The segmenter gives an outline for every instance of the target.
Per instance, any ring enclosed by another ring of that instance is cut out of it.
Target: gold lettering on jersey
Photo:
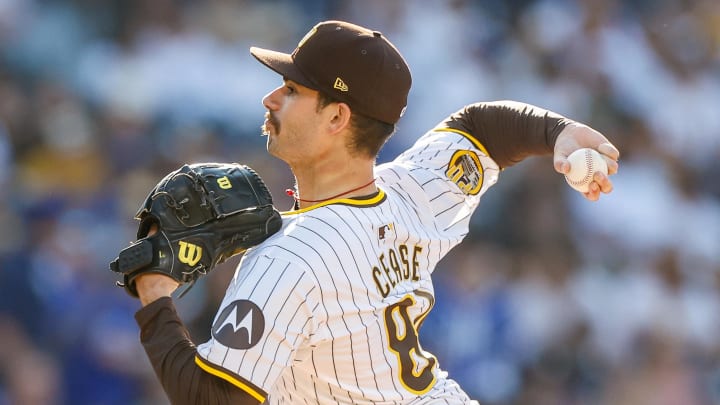
[[[390,266],[392,269],[396,280],[403,280],[403,273],[400,267],[398,260],[398,256],[396,252],[396,251],[392,249],[388,251],[388,255]]]
[[[383,270],[386,278],[390,283],[392,287],[396,287],[396,279],[391,276],[390,270],[387,266],[385,260],[385,256],[386,255],[382,254],[379,256],[379,260]]]
[[[183,241],[179,241],[178,260],[182,263],[188,264],[189,266],[193,266],[198,263],[202,256],[202,247],[198,246],[194,244]]]
[[[448,179],[455,183],[465,195],[475,195],[479,193],[483,185],[484,173],[479,157],[475,152],[468,150],[458,150],[453,155],[448,163],[448,167],[445,173]]]
[[[228,189],[232,188],[232,185],[229,178],[226,176],[224,176],[217,179],[218,186],[222,189]]]
[[[411,250],[406,244],[400,244],[395,248],[391,248],[381,254],[378,258],[379,265],[372,268],[372,276],[378,291],[384,298],[388,296],[394,287],[401,282],[406,281],[419,281],[419,256],[423,249],[421,246],[414,245]]]
[[[403,275],[405,279],[409,278],[410,274],[409,275],[410,268],[408,260],[408,246],[403,244],[398,247],[398,250],[400,255],[400,259],[403,264],[403,269],[405,270],[403,274]]]

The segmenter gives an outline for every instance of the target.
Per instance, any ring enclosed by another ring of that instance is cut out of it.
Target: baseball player
[[[617,171],[619,152],[601,133],[542,108],[515,102],[487,102],[465,106],[420,137],[416,143],[393,161],[375,166],[375,158],[405,110],[412,75],[402,56],[382,33],[344,22],[328,20],[313,27],[290,54],[252,47],[250,51],[257,60],[282,76],[282,84],[261,100],[267,111],[263,127],[269,153],[287,163],[295,175],[294,208],[282,214],[282,230],[245,253],[215,317],[210,340],[195,347],[177,314],[170,294],[178,287],[174,280],[161,274],[146,274],[137,278],[136,285],[143,307],[135,316],[141,328],[141,341],[170,400],[178,404],[467,404],[476,403],[441,369],[441,361],[421,347],[419,335],[423,321],[435,303],[431,276],[439,260],[468,234],[469,220],[484,193],[497,181],[501,171],[528,156],[553,154],[555,171],[565,174],[569,169],[566,157],[577,148],[596,148],[608,163],[610,175]],[[612,181],[599,172],[585,196],[590,201],[612,191]]]

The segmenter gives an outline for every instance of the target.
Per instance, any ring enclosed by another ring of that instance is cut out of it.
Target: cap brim
[[[316,85],[309,81],[302,72],[298,69],[293,60],[291,55],[284,53],[256,47],[251,47],[250,52],[258,61],[285,78],[296,82],[304,86],[311,88],[316,88]]]

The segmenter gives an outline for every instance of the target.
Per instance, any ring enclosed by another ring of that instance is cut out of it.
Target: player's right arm
[[[528,104],[511,101],[499,101],[495,102],[481,102],[468,105],[450,116],[439,125],[440,128],[448,128],[458,130],[472,137],[485,147],[491,157],[501,169],[514,165],[529,156],[551,154],[558,136],[573,121],[553,112]]]
[[[499,101],[495,102],[482,102],[471,104],[448,117],[439,127],[457,130],[471,136],[484,146],[490,157],[503,169],[513,165],[530,156],[547,155],[553,154],[554,169],[563,175],[569,171],[567,156],[575,150],[585,147],[596,149],[606,157],[610,174],[617,172],[619,152],[601,133],[585,125],[574,121],[554,112],[529,104],[512,101]],[[606,175],[598,173],[589,193],[584,196],[592,201],[598,199],[600,192],[607,193],[612,191],[612,183]]]
[[[396,158],[392,164],[379,166],[378,171],[385,187],[396,189],[409,199],[415,201],[417,210],[429,212],[422,218],[432,218],[435,230],[454,242],[458,242],[467,234],[469,221],[482,196],[498,179],[500,171],[517,163],[530,156],[554,155],[553,163],[556,171],[563,173],[569,169],[566,157],[580,147],[591,147],[604,154],[608,163],[609,175],[617,171],[617,151],[602,134],[586,126],[548,110],[528,104],[511,101],[471,103],[452,114],[417,140],[415,144]],[[607,193],[612,190],[612,184],[606,175],[597,172],[595,180],[591,185],[592,191],[585,194],[586,199],[597,200],[601,192]],[[427,199],[416,198],[425,195]]]

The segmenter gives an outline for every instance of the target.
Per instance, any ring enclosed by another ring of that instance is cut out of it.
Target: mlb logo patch
[[[378,240],[384,240],[388,237],[393,235],[394,233],[394,225],[393,223],[390,223],[382,225],[378,228]]]

